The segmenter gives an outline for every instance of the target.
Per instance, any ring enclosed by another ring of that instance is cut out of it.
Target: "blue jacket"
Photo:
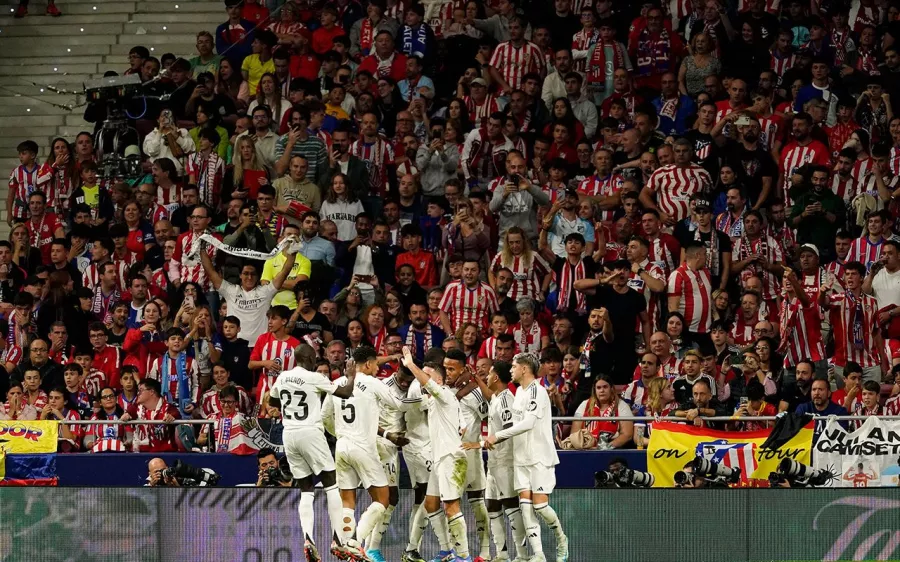
[[[255,23],[242,19],[239,24],[247,31],[244,39],[232,47],[233,44],[227,33],[229,24],[228,20],[216,27],[215,40],[216,53],[223,56],[227,57],[232,63],[236,65],[235,72],[241,73],[241,64],[244,58],[252,53],[252,44],[255,35],[254,31]]]
[[[818,410],[815,406],[812,401],[804,403],[798,406],[796,410],[796,414],[811,414],[819,416],[842,415],[848,415],[847,410],[840,406],[829,400],[825,410]],[[824,430],[827,424],[827,417],[820,417],[815,420],[813,444],[815,444]],[[841,420],[840,424],[847,430],[847,423]]]
[[[678,101],[678,105],[674,119],[671,117],[661,115],[660,111],[663,106],[662,96],[655,99],[651,102],[660,115],[659,119],[658,130],[667,136],[672,135],[683,135],[688,129],[687,119],[696,113],[697,109],[693,99],[685,95],[680,95]]]

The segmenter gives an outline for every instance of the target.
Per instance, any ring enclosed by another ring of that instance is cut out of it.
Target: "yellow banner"
[[[0,421],[0,448],[8,454],[30,454],[53,453],[57,451],[58,428],[57,421],[15,421]]]
[[[5,477],[5,453],[3,449],[0,449],[0,481],[2,481]]]
[[[765,450],[759,448],[769,436],[770,430],[743,432],[717,431],[690,425],[668,422],[655,422],[653,426],[647,453],[648,471],[655,476],[654,487],[675,487],[674,476],[698,455],[734,467],[741,467],[743,477],[741,486],[767,486],[769,474],[775,471],[782,460],[788,458],[807,465],[811,465],[811,454],[813,430],[813,422],[808,424],[779,449]]]

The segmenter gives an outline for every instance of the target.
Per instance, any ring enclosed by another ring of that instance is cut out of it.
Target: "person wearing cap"
[[[712,286],[715,289],[725,290],[730,279],[732,252],[732,241],[728,236],[714,227],[712,220],[712,207],[710,202],[702,197],[695,199],[692,213],[694,224],[689,226],[684,221],[677,223],[674,234],[681,246],[681,262],[685,259],[685,248],[692,242],[701,242],[707,249],[707,266],[710,270]]]
[[[799,287],[813,300],[818,298],[818,294],[822,287],[829,292],[839,292],[843,290],[840,283],[833,274],[820,266],[820,257],[819,250],[813,243],[805,243],[799,249],[799,258],[800,272],[797,276]]]
[[[579,192],[575,189],[570,188],[565,190],[565,196],[553,204],[542,222],[539,245],[543,257],[551,262],[557,258],[565,258],[567,254],[566,242],[569,234],[578,233],[583,237],[585,246],[583,250],[586,255],[591,255],[594,249],[595,235],[593,225],[588,221],[580,217],[577,212],[579,197]]]
[[[242,18],[242,0],[225,0],[228,17],[227,21],[216,27],[215,38],[216,53],[227,53],[227,57],[235,66],[240,67],[244,58],[252,53],[252,43],[255,31],[255,23]]]

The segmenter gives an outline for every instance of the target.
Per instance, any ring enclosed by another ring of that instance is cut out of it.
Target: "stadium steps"
[[[128,51],[135,45],[145,45],[157,58],[165,53],[188,57],[195,56],[195,35],[202,30],[213,31],[227,17],[221,0],[122,1],[118,0],[61,0],[57,3],[64,16],[55,18],[42,15],[46,5],[40,0],[30,4],[31,15],[19,20],[12,18],[16,3],[7,6],[9,13],[0,13],[0,72],[0,173],[5,177],[18,162],[15,147],[23,140],[34,140],[40,146],[39,163],[46,159],[51,139],[59,135],[72,141],[79,131],[93,130],[93,126],[83,120],[83,106],[71,110],[50,104],[77,106],[84,102],[83,80],[102,76],[106,70],[125,71]],[[0,238],[7,239],[9,231],[4,204],[0,208]],[[0,183],[0,202],[7,198],[7,181]],[[61,93],[52,92],[52,88],[66,90]]]

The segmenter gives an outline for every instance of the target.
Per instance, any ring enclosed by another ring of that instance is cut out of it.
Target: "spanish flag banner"
[[[674,475],[698,456],[733,468],[738,466],[741,470],[741,481],[737,486],[767,487],[769,474],[777,469],[779,463],[786,457],[806,465],[810,465],[813,430],[813,421],[801,426],[791,433],[773,441],[779,444],[774,448],[762,447],[773,433],[781,430],[782,425],[760,431],[740,432],[718,431],[686,424],[667,422],[655,422],[652,426],[651,438],[648,448],[648,471],[655,476],[654,487],[675,487]]]
[[[57,453],[58,426],[56,421],[8,421],[0,421],[0,448],[8,454],[40,454]]]

